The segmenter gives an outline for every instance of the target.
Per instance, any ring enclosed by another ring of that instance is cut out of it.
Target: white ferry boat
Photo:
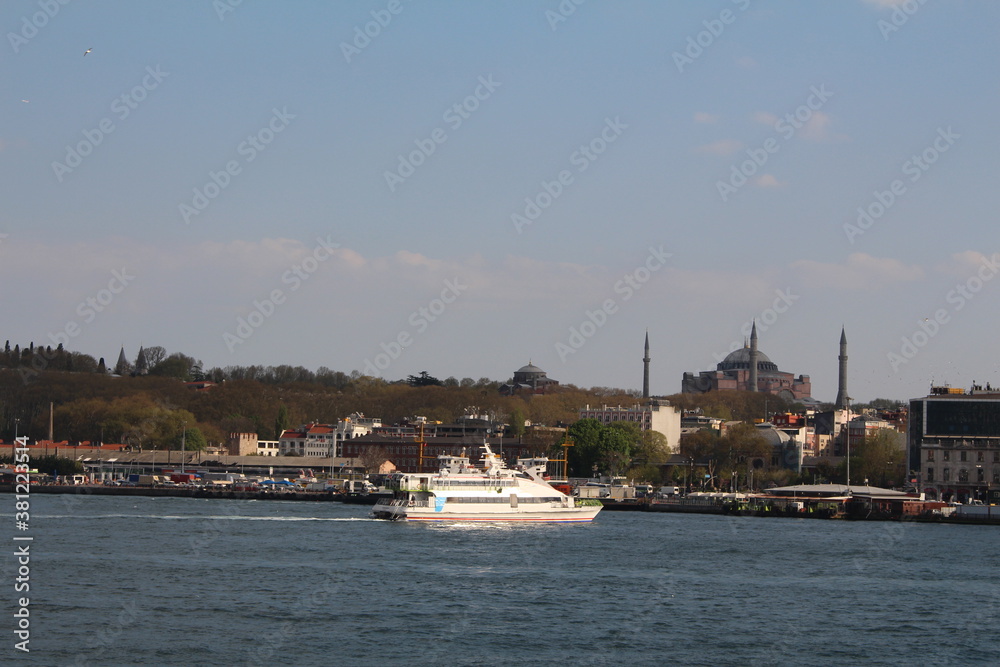
[[[501,459],[483,444],[483,468],[471,465],[467,456],[438,456],[440,470],[436,473],[396,473],[387,485],[395,491],[394,498],[381,500],[373,507],[372,516],[378,519],[417,521],[450,521],[473,522],[491,521],[542,522],[591,522],[602,507],[598,501],[576,500],[553,487],[544,480],[547,459],[520,460],[517,470],[507,468]]]

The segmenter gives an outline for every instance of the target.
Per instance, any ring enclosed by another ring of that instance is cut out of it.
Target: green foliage
[[[414,387],[437,386],[442,385],[442,382],[438,379],[432,376],[431,377],[427,371],[421,371],[418,376],[411,375],[407,377],[406,381],[409,386]]]
[[[180,450],[183,446],[183,451],[202,451],[207,447],[208,443],[204,435],[200,429],[196,427],[192,427],[185,430],[175,439],[176,449]]]
[[[592,475],[594,471],[619,474],[625,470],[630,462],[633,449],[638,441],[638,428],[635,424],[627,422],[617,422],[605,425],[594,419],[584,419],[576,421],[569,429],[569,435],[575,445],[570,451],[570,467],[572,475],[587,477]]]
[[[83,473],[84,469],[82,463],[73,459],[54,455],[45,455],[41,456],[33,456],[29,466],[36,470],[41,474],[50,474],[65,475]],[[14,463],[12,456],[2,456],[0,459],[0,464],[11,465]]]
[[[520,407],[516,407],[511,410],[509,421],[509,433],[514,437],[519,438],[523,436],[525,432],[525,425],[526,417],[522,408]]]
[[[291,425],[287,407],[283,402],[279,407],[274,427],[274,439],[278,439],[284,431],[289,429]]]

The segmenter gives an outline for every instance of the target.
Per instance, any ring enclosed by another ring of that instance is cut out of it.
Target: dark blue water
[[[368,665],[391,664],[496,665],[996,665],[1000,658],[1000,528],[988,527],[602,512],[592,525],[418,525],[367,521],[368,508],[331,503],[52,496],[32,495],[31,654],[14,652],[11,619],[0,647],[0,663],[51,665]],[[3,560],[6,609],[14,609],[13,559]],[[0,517],[11,528],[12,511]]]

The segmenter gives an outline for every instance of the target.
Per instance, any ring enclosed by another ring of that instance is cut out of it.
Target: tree
[[[382,464],[389,460],[387,450],[381,445],[365,447],[360,454],[359,458],[362,465],[368,473],[378,473],[381,468]]]
[[[407,377],[406,382],[410,387],[438,386],[442,384],[441,381],[434,377],[429,375],[428,371],[421,371],[418,376],[411,375]]]
[[[202,431],[198,427],[182,428],[182,433],[176,438],[175,445],[179,451],[183,445],[184,451],[202,451],[207,447],[208,443]]]
[[[902,486],[906,460],[902,433],[889,429],[879,429],[857,442],[851,442],[851,478],[856,483],[866,480],[873,485]]]
[[[521,438],[525,432],[525,424],[526,418],[523,410],[519,407],[515,407],[511,410],[509,421],[510,435],[516,438]]]
[[[152,346],[144,349],[147,364],[149,368],[153,368],[166,358],[166,351],[164,347],[160,346]]]
[[[186,381],[191,379],[191,371],[197,362],[196,360],[181,353],[173,353],[158,364],[150,368],[149,375],[173,377]]]
[[[283,402],[279,407],[276,419],[274,425],[274,438],[276,439],[280,438],[281,434],[290,427],[290,421],[287,407]]]

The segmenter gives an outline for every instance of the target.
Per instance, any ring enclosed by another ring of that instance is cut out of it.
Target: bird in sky
[[[91,52],[92,50],[92,48],[88,48],[84,53],[83,55],[85,56]]]

